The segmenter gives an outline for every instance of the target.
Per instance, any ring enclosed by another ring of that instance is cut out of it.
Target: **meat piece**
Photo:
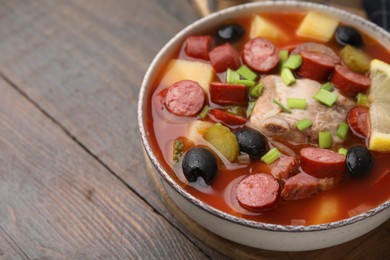
[[[224,123],[230,125],[241,125],[246,123],[247,121],[247,119],[243,117],[239,116],[226,112],[222,110],[216,109],[214,109],[209,112],[215,119],[216,119],[223,122]]]
[[[258,173],[253,175],[249,175],[240,181],[237,187],[236,194],[239,204],[243,207],[251,211],[259,212],[264,210],[271,209],[275,207],[279,201],[279,197],[280,187],[278,181],[270,175],[262,173]]]
[[[329,129],[332,134],[334,145],[343,141],[336,135],[337,128],[340,123],[345,121],[346,116],[350,109],[356,105],[354,99],[339,95],[336,104],[329,108],[312,98],[320,88],[320,83],[309,79],[297,79],[295,84],[287,87],[279,76],[271,75],[263,78],[264,87],[262,95],[256,101],[255,106],[250,118],[251,127],[258,130],[267,137],[277,137],[295,143],[307,143],[318,144],[318,132]],[[287,97],[302,98],[306,100],[307,106],[306,110],[298,109],[293,109],[291,114],[283,112],[279,106],[272,102],[273,98],[286,105]],[[312,121],[313,125],[308,129],[301,131],[296,128],[296,122],[304,118],[306,118]]]
[[[211,101],[217,104],[222,105],[236,105],[243,106],[247,105],[248,101],[248,93],[249,89],[247,86],[243,85],[223,83],[218,82],[214,82],[210,84],[210,95]]]
[[[205,94],[203,89],[197,82],[189,80],[183,80],[175,83],[169,87],[166,93],[164,102],[167,109],[172,113],[179,116],[193,116],[198,114],[202,108],[205,102]]]
[[[322,191],[330,189],[334,186],[335,182],[333,178],[329,178],[319,179],[302,172],[286,180],[284,187],[281,193],[281,197],[286,200],[296,200],[308,198]]]
[[[323,82],[327,81],[330,74],[334,67],[334,65],[331,57],[323,54],[314,52],[306,51],[301,52],[302,59],[302,63],[298,70],[297,69],[297,74],[302,77],[318,81]]]
[[[297,46],[295,48],[291,53],[292,54],[301,54],[302,51],[306,51],[313,52],[325,55],[331,58],[332,58],[333,63],[336,64],[340,62],[340,58],[331,48],[326,46],[326,45],[321,44],[312,42],[307,42],[309,43],[304,43]]]
[[[218,73],[226,71],[229,68],[235,70],[239,68],[240,66],[240,61],[239,56],[237,52],[229,43],[225,43],[225,44],[215,47],[209,54],[210,63],[211,63],[215,71]]]
[[[359,93],[365,93],[369,88],[371,84],[371,79],[364,75],[356,73],[352,71],[346,67],[340,65],[336,65],[331,78],[331,81],[340,92],[340,93],[348,97],[355,97]]]
[[[187,55],[191,57],[205,60],[209,60],[209,53],[213,46],[214,42],[213,38],[210,36],[191,36],[187,38],[185,51]]]
[[[303,171],[317,178],[334,177],[338,178],[343,177],[346,171],[345,156],[333,151],[325,149],[312,147],[300,149],[300,156],[301,166]]]
[[[273,43],[268,40],[264,38],[255,38],[249,41],[244,45],[242,53],[243,62],[247,65],[252,69],[261,73],[265,73],[269,72],[274,68],[275,68],[278,63],[280,59],[279,55]]]
[[[354,108],[348,113],[347,120],[347,121],[353,133],[359,137],[363,138],[367,138],[369,135],[370,125],[369,116],[369,112],[368,108],[362,106],[358,106]]]
[[[271,170],[271,173],[276,179],[281,180],[287,179],[292,176],[298,173],[299,171],[299,161],[297,157],[283,156],[282,156],[277,160],[271,164],[269,166]]]

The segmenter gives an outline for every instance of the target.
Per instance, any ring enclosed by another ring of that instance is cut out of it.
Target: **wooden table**
[[[65,1],[37,0],[33,1],[15,0],[3,0],[0,4],[0,209],[0,259],[183,259],[226,258],[226,254],[233,257],[293,259],[318,258],[351,258],[367,256],[378,259],[389,257],[390,233],[390,222],[352,242],[326,249],[299,253],[275,252],[247,248],[225,241],[213,235],[208,239],[199,239],[170,212],[149,174],[143,156],[136,118],[137,99],[143,75],[155,54],[176,32],[200,17],[192,1],[174,0],[69,0]]]

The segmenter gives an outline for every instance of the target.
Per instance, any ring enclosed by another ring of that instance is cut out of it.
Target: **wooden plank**
[[[15,245],[0,247],[4,256],[22,256],[13,248],[20,248],[29,259],[71,259],[112,258],[123,259],[160,258],[164,259],[172,257],[201,259],[206,257],[204,253],[139,197],[73,140],[59,127],[18,92],[5,82],[0,80],[0,223],[0,229],[8,234],[7,241],[13,241]],[[3,232],[0,232],[0,245],[5,245]]]
[[[0,42],[0,71],[49,114],[58,121],[78,140],[145,198],[157,206],[160,202],[156,194],[150,194],[151,181],[142,173],[146,170],[143,161],[136,118],[136,106],[140,84],[147,66],[159,48],[177,31],[185,24],[179,19],[195,19],[195,15],[191,16],[179,11],[182,6],[184,11],[192,6],[181,4],[179,0],[175,9],[163,8],[163,1],[131,1],[119,0],[107,5],[97,5],[92,1],[62,1],[61,3],[49,1],[6,1],[3,6],[4,13],[1,17],[0,32],[1,37]],[[153,13],[147,24],[141,13]],[[168,24],[156,30],[161,20]],[[124,12],[124,10],[136,10],[140,12]],[[141,37],[148,32],[152,37]],[[133,177],[132,173],[138,173],[137,179]]]
[[[7,233],[3,232],[5,231],[0,227],[0,259],[28,259],[24,252],[19,247],[10,237]]]
[[[143,74],[154,55],[170,37],[192,19],[196,19],[198,15],[184,12],[192,8],[188,3],[178,2],[170,8],[170,1],[138,1],[128,1],[102,2],[98,5],[93,1],[63,1],[59,2],[45,1],[5,1],[1,11],[0,38],[0,71],[43,110],[61,124],[68,133],[84,146],[112,171],[126,181],[126,183],[163,215],[182,230],[209,255],[221,259],[222,255],[210,249],[201,241],[191,236],[176,220],[163,204],[147,174],[141,149],[136,119],[136,103]],[[150,17],[146,22],[144,13],[151,13]],[[151,37],[142,37],[146,33]],[[137,9],[135,13],[130,11]]]

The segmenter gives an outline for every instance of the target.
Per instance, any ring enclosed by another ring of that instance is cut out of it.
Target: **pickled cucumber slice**
[[[217,124],[207,129],[207,131],[203,134],[203,138],[212,145],[228,160],[232,162],[236,159],[239,153],[239,145],[235,135],[231,132],[229,128],[220,124]]]
[[[343,61],[348,68],[353,71],[359,73],[364,73],[369,70],[371,58],[361,50],[357,48],[347,45],[340,51],[340,55]]]

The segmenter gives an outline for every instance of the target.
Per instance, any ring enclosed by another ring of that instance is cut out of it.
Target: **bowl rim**
[[[267,223],[250,220],[234,216],[215,208],[198,199],[183,189],[167,172],[155,156],[149,143],[144,124],[144,112],[143,108],[145,105],[146,90],[149,79],[152,75],[156,66],[166,51],[187,33],[197,27],[220,16],[225,16],[240,11],[256,8],[258,13],[260,8],[276,6],[311,9],[337,14],[339,16],[347,16],[349,20],[359,23],[363,26],[365,30],[374,30],[390,42],[390,33],[362,17],[337,8],[316,3],[295,1],[282,1],[278,2],[268,1],[263,2],[258,2],[248,3],[227,8],[208,15],[188,25],[169,40],[153,59],[147,70],[143,79],[139,95],[137,111],[139,131],[141,135],[142,144],[147,154],[153,165],[161,177],[178,193],[191,203],[217,217],[243,226],[269,231],[292,232],[308,232],[321,231],[338,228],[358,222],[375,216],[381,212],[390,208],[390,200],[387,201],[372,209],[352,217],[328,223],[309,225],[286,225]]]

